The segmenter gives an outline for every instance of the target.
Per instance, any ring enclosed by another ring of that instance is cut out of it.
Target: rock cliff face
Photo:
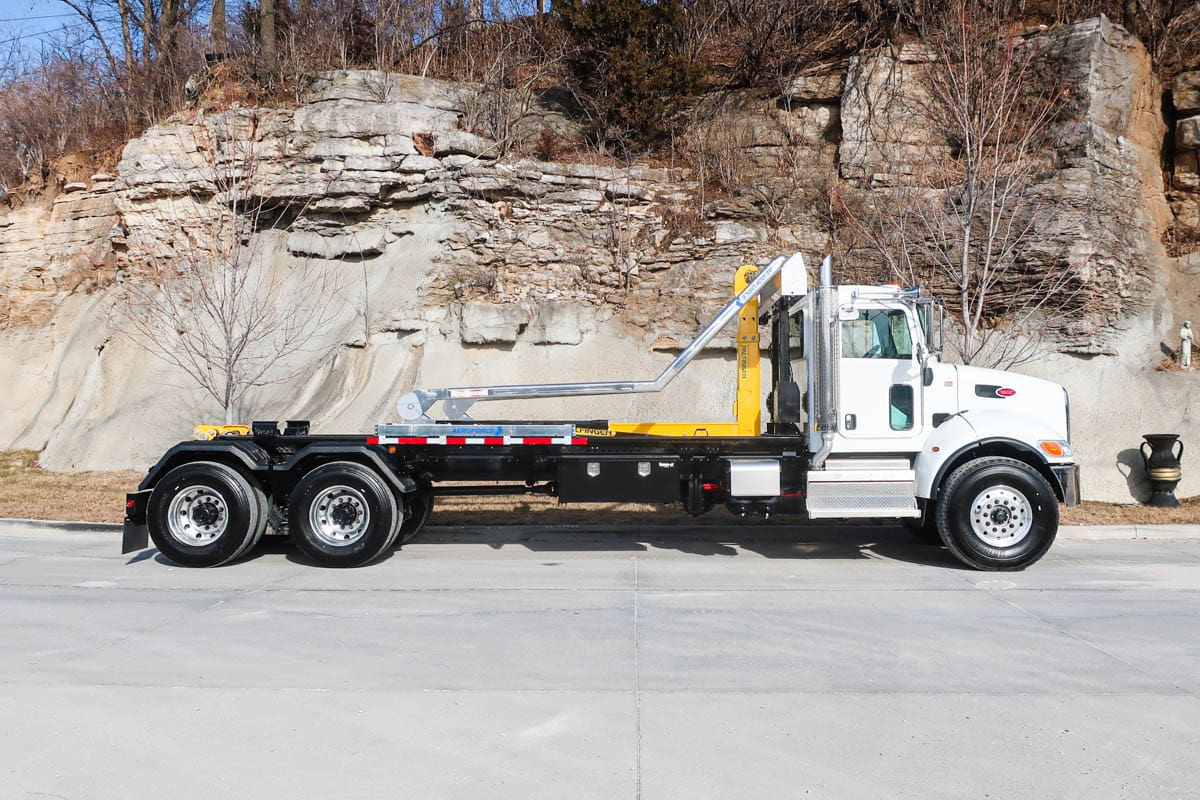
[[[148,253],[168,259],[188,231],[179,221],[206,215],[212,160],[222,138],[254,140],[254,192],[279,218],[262,236],[269,269],[284,270],[301,260],[325,263],[339,276],[336,323],[300,370],[307,379],[264,389],[248,401],[248,416],[311,419],[324,430],[363,430],[394,417],[392,402],[414,385],[636,377],[653,374],[727,298],[736,266],[787,251],[821,254],[831,242],[820,204],[833,185],[861,187],[932,144],[905,122],[904,77],[922,58],[919,49],[854,58],[848,74],[798,78],[782,97],[731,96],[704,101],[710,139],[696,143],[692,166],[551,162],[500,153],[500,145],[461,128],[475,101],[476,87],[367,71],[325,74],[296,109],[241,109],[207,117],[183,114],[127,144],[116,176],[98,175],[43,208],[27,207],[0,217],[0,374],[14,397],[0,414],[0,446],[44,448],[43,462],[54,468],[141,467],[215,411],[179,376],[134,348],[112,311],[120,280],[135,279]],[[1078,88],[1079,111],[1057,136],[1067,157],[1038,187],[1057,212],[1033,240],[1038,257],[1076,269],[1099,301],[1059,349],[1066,354],[1031,368],[1075,385],[1077,404],[1091,408],[1091,374],[1121,376],[1148,402],[1146,426],[1177,428],[1190,414],[1189,400],[1171,404],[1176,388],[1193,376],[1152,372],[1159,340],[1197,298],[1161,241],[1184,197],[1169,202],[1160,162],[1167,130],[1147,56],[1131,36],[1101,18],[1047,33],[1047,47]],[[726,338],[662,396],[535,403],[488,409],[499,415],[682,419],[728,417],[732,394]],[[1087,496],[1126,500],[1130,493],[1115,454],[1138,443],[1137,416],[1115,433],[1098,405],[1095,420],[1077,412]],[[521,125],[569,132],[570,123],[550,108],[535,107]],[[1187,119],[1179,124],[1176,181],[1187,182]],[[885,93],[894,101],[883,109],[873,100]],[[1192,90],[1175,86],[1176,105]]]

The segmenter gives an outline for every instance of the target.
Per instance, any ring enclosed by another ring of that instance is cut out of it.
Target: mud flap
[[[126,554],[147,548],[149,544],[148,529],[146,518],[147,506],[151,491],[146,490],[126,494],[126,515],[123,526],[122,545],[122,554]]]
[[[148,548],[148,527],[144,522],[139,524],[126,519],[123,526],[122,549],[122,554],[126,554]]]

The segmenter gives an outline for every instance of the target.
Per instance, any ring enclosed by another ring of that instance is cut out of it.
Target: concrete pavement
[[[148,553],[121,557],[117,534],[6,526],[0,532],[0,798],[449,798],[1080,797],[1195,797],[1200,749],[1200,540],[1059,541],[1041,563],[1022,573],[967,572],[941,550],[916,545],[898,528],[856,527],[786,535],[780,527],[676,528],[613,533],[515,528],[434,529],[384,562],[358,571],[329,571],[298,563],[284,542],[270,542],[249,560],[218,570],[177,569]]]

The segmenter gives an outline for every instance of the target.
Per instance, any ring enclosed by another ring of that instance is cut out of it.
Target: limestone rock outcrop
[[[903,98],[926,51],[913,45],[892,53],[860,54],[846,72],[798,77],[777,98],[737,92],[708,100],[709,130],[687,165],[540,160],[465,129],[480,87],[367,70],[321,74],[297,108],[237,108],[209,117],[184,112],[127,144],[115,175],[98,174],[45,207],[32,205],[0,215],[0,377],[22,398],[4,410],[0,446],[45,449],[44,463],[57,468],[142,466],[215,410],[186,381],[131,345],[114,310],[121,280],[134,280],[149,260],[171,258],[188,234],[188,222],[212,213],[213,167],[253,170],[252,195],[267,216],[264,245],[272,270],[315,259],[335,271],[340,289],[335,325],[290,382],[254,394],[246,413],[257,417],[310,418],[322,429],[364,429],[391,418],[394,399],[414,385],[644,377],[656,371],[726,301],[737,266],[796,249],[816,256],[832,244],[821,204],[833,187],[872,187],[890,172],[940,145],[911,123]],[[1076,112],[1059,133],[1061,164],[1040,178],[1039,191],[1056,212],[1032,239],[1031,258],[1071,265],[1095,296],[1095,307],[1059,345],[1062,352],[1153,362],[1152,332],[1172,316],[1165,299],[1174,286],[1161,238],[1173,219],[1159,163],[1166,128],[1146,51],[1123,30],[1100,18],[1046,33],[1046,46],[1078,91]],[[678,419],[728,415],[728,334],[669,396],[500,408],[495,413]],[[1085,473],[1085,492],[1119,499],[1122,481],[1111,474],[1110,446]],[[534,104],[525,131],[569,131],[570,123],[556,108]],[[1181,156],[1199,135],[1185,119],[1175,130]],[[1172,89],[1186,103],[1194,84],[1183,78]],[[886,81],[904,80],[899,102]],[[1188,173],[1176,167],[1177,189]]]
[[[1125,30],[1100,17],[1040,35],[1037,56],[1057,64],[1059,78],[1072,92],[1053,135],[1058,166],[1040,176],[1031,191],[1049,212],[1041,215],[1022,245],[1021,261],[1067,267],[1086,289],[1087,309],[1062,336],[1058,350],[1089,355],[1113,353],[1131,315],[1163,299],[1157,288],[1167,256],[1161,240],[1172,220],[1160,167],[1162,141],[1167,132],[1160,108],[1162,92],[1145,49]],[[932,135],[918,110],[932,101],[920,76],[935,53],[912,43],[893,53],[866,54],[852,59],[843,102],[839,168],[842,178],[856,185],[885,188],[933,154],[950,146]]]

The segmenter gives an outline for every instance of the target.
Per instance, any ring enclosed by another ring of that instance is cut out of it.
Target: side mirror
[[[938,316],[936,351],[939,355],[944,351],[945,343],[944,333],[946,314],[945,305],[940,300],[937,302]]]
[[[940,356],[944,349],[945,305],[939,300],[934,300],[923,303],[921,311],[924,323],[926,356],[923,357],[923,361],[930,354],[936,354]]]

